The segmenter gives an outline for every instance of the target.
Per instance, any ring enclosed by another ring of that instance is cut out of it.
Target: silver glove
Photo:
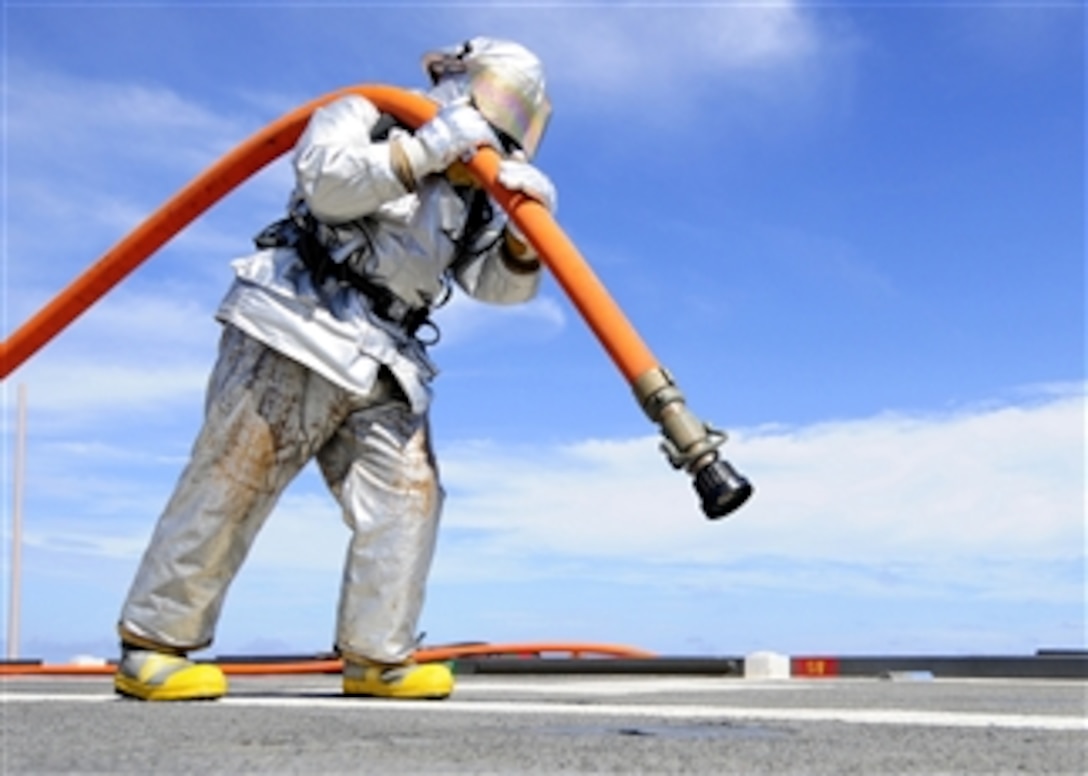
[[[542,204],[553,215],[557,208],[557,192],[553,183],[542,171],[517,156],[500,161],[497,179],[507,190],[521,192]],[[529,243],[511,219],[506,227],[515,239],[524,244]]]
[[[418,128],[412,137],[401,141],[409,161],[413,175],[417,181],[426,175],[444,170],[460,158],[468,159],[481,145],[489,145],[497,148],[500,144],[494,131],[480,113],[465,101],[458,101],[442,107],[435,117]]]

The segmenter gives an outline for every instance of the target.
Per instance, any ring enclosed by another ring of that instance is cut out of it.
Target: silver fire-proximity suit
[[[347,96],[316,110],[291,157],[297,182],[286,219],[265,232],[261,249],[233,263],[236,277],[216,316],[225,326],[207,392],[204,423],[173,494],[159,520],[122,609],[118,630],[125,643],[180,653],[210,645],[226,592],[283,489],[314,458],[352,533],[343,572],[335,645],[344,658],[390,664],[406,662],[417,645],[417,630],[443,499],[428,431],[429,386],[436,371],[416,330],[428,311],[443,301],[453,283],[478,300],[502,304],[523,302],[535,296],[540,278],[539,261],[513,258],[503,235],[511,229],[500,210],[472,200],[486,195],[435,170],[406,185],[391,146],[414,135],[398,125],[376,134],[385,117],[363,96]],[[472,94],[471,54],[511,55],[502,42],[477,39],[458,49],[439,52],[424,60],[435,84],[429,95],[442,106],[463,102]],[[324,273],[296,240],[304,231],[329,270]],[[524,154],[510,162],[513,176],[529,167]]]

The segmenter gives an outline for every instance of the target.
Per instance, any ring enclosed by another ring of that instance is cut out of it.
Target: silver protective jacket
[[[524,302],[537,294],[540,272],[519,270],[504,257],[500,216],[472,242],[475,255],[452,268],[468,215],[468,207],[453,185],[442,175],[425,176],[415,191],[408,191],[391,168],[389,141],[376,141],[370,136],[381,115],[372,103],[360,96],[348,96],[322,107],[315,112],[292,154],[296,183],[291,210],[303,207],[322,224],[330,256],[386,287],[409,308],[430,307],[442,300],[451,281],[477,300],[502,304]],[[430,400],[430,383],[436,372],[421,343],[378,316],[366,295],[332,279],[316,284],[293,249],[264,249],[234,262],[236,281],[219,308],[218,318],[310,368],[336,384],[363,394],[369,391],[381,365],[393,372],[416,412],[426,411]],[[404,130],[393,129],[391,140]]]

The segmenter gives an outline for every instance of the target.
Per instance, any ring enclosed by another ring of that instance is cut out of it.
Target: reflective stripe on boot
[[[118,694],[143,700],[156,701],[208,700],[222,697],[227,691],[227,681],[222,671],[215,665],[194,663],[184,657],[147,650],[125,650],[114,678],[115,689]]]
[[[396,666],[371,665],[345,662],[343,672],[343,691],[345,695],[405,699],[445,699],[452,693],[454,682],[452,673],[446,665],[434,663],[421,665],[411,664]]]

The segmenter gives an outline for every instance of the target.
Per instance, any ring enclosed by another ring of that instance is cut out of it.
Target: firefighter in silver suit
[[[445,698],[452,692],[453,678],[445,665],[413,663],[419,618],[443,500],[427,426],[432,380],[437,372],[426,351],[435,331],[427,316],[456,286],[480,301],[502,304],[521,303],[536,295],[541,263],[516,228],[473,181],[463,163],[479,146],[493,146],[502,156],[498,181],[555,209],[555,189],[531,162],[550,113],[541,62],[517,43],[477,37],[461,45],[428,53],[423,61],[438,115],[412,132],[359,95],[342,97],[314,111],[291,156],[296,180],[285,217],[257,236],[257,251],[234,262],[236,279],[217,312],[223,328],[218,360],[208,383],[204,421],[187,464],[155,528],[120,614],[122,652],[114,684],[120,694],[146,700],[213,698],[226,694],[228,684],[218,666],[190,661],[187,654],[210,645],[224,598],[254,539],[284,488],[314,458],[351,531],[337,616],[336,648],[344,660],[343,691],[350,695],[408,698]]]

